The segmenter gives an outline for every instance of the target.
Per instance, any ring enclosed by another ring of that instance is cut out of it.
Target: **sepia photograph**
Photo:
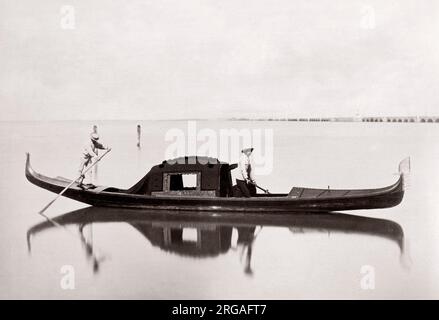
[[[433,0],[338,0],[334,1],[276,0],[130,0],[126,1],[0,0],[0,173],[0,300],[173,300],[166,315],[201,317],[216,316],[263,315],[271,306],[250,301],[293,300],[437,300],[439,296],[439,2]],[[225,300],[211,309],[195,301]]]

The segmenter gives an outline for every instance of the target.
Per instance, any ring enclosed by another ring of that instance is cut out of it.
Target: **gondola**
[[[213,158],[193,156],[167,160],[154,167],[138,182],[130,188],[122,189],[106,186],[98,186],[91,189],[84,190],[75,183],[65,191],[64,196],[93,206],[144,209],[177,210],[197,210],[207,212],[241,212],[266,213],[281,212],[285,213],[310,212],[324,212],[369,209],[389,208],[398,205],[403,200],[405,176],[410,166],[408,157],[399,164],[399,179],[393,184],[384,188],[347,190],[333,189],[316,189],[300,187],[294,187],[287,193],[263,193],[248,197],[237,196],[235,192],[237,186],[232,185],[231,170],[235,169],[238,165],[225,163]],[[27,154],[25,173],[26,177],[31,183],[55,193],[59,193],[73,181],[60,177],[51,178],[38,173],[33,170],[30,163],[30,155]]]

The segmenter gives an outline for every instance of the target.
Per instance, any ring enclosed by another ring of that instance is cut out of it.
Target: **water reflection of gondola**
[[[93,263],[95,271],[99,271],[99,264],[102,259],[93,256],[93,244],[85,238],[83,232],[84,227],[96,223],[106,223],[113,222],[128,223],[144,236],[152,245],[165,251],[183,256],[198,258],[218,256],[227,252],[234,247],[232,240],[233,229],[237,234],[236,247],[241,248],[241,258],[244,257],[244,271],[248,274],[252,274],[251,262],[252,248],[256,237],[264,226],[289,228],[293,233],[298,230],[302,233],[315,232],[360,234],[374,236],[391,240],[397,244],[402,254],[404,247],[404,234],[400,225],[390,220],[363,217],[344,214],[306,214],[286,215],[214,214],[195,212],[159,212],[155,211],[147,212],[135,210],[89,207],[61,215],[49,221],[45,221],[30,228],[27,233],[28,242],[30,246],[31,237],[53,227],[66,227],[70,225],[76,225],[80,231],[81,239],[85,246],[88,257],[93,257]],[[185,234],[188,230],[192,230],[192,236],[188,239]]]

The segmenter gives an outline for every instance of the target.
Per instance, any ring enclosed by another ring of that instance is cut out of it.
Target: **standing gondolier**
[[[79,169],[79,173],[81,177],[78,181],[78,186],[82,188],[86,185],[89,187],[94,187],[90,180],[91,180],[91,175],[89,171],[87,174],[87,178],[83,173],[84,171],[97,160],[98,156],[98,149],[107,150],[112,150],[108,147],[99,142],[99,135],[96,133],[90,133],[90,139],[83,147],[80,165]],[[83,184],[86,179],[88,183]]]
[[[252,167],[250,157],[254,148],[246,148],[242,149],[241,153],[240,164],[239,162],[241,174],[244,180],[243,182],[238,180],[238,184],[243,194],[247,197],[256,195],[256,182],[253,176]],[[247,188],[247,190],[244,189]]]

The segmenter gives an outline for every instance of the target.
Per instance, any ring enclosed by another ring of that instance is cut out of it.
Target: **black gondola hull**
[[[296,198],[289,197],[287,194],[279,196],[268,196],[260,195],[250,198],[220,197],[196,197],[130,194],[122,192],[106,191],[105,187],[89,190],[83,190],[75,184],[64,192],[65,197],[95,206],[125,208],[171,210],[189,210],[231,212],[283,212],[287,213],[298,212],[324,212],[369,209],[389,208],[398,205],[402,201],[404,194],[404,178],[402,173],[397,182],[390,186],[378,189],[353,190],[353,195],[343,196],[332,196],[330,190],[323,196]],[[30,165],[30,161],[28,156],[25,170],[26,178],[32,183],[40,187],[55,193],[59,193],[69,184],[68,180],[47,177],[35,172]]]

